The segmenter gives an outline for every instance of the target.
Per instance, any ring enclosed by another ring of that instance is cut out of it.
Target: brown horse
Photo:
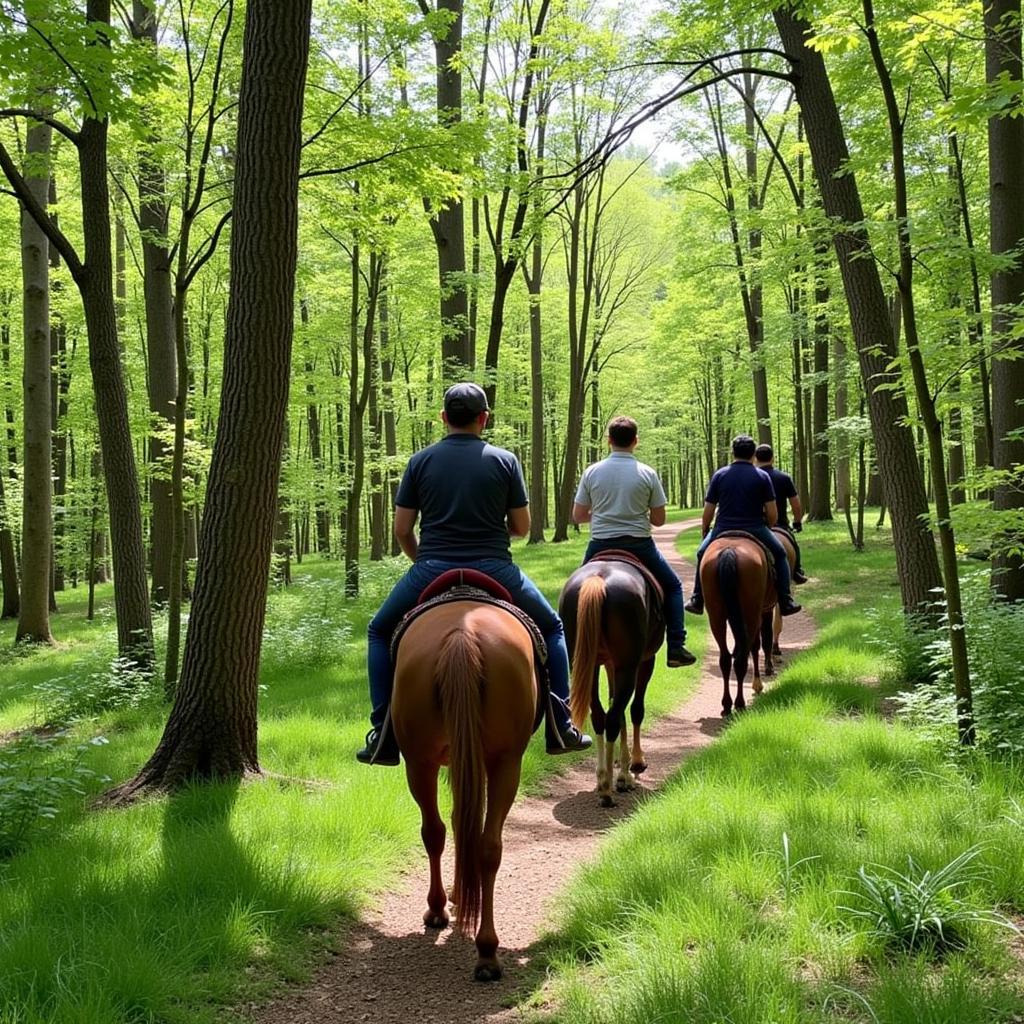
[[[774,575],[770,573],[765,593],[759,639],[760,648],[764,655],[764,674],[770,678],[775,672],[774,660],[782,657],[779,642],[783,626],[783,619],[778,607],[778,595]],[[778,538],[785,548],[791,576],[796,564],[796,551],[789,533],[782,527],[773,527],[772,531]],[[755,643],[754,657],[755,667],[754,692],[760,694],[762,687],[757,669],[758,659],[757,644]]]
[[[612,806],[611,786],[616,742],[622,737],[616,788],[620,793],[634,788],[634,778],[647,769],[640,742],[640,730],[645,712],[644,698],[654,667],[654,658],[664,639],[665,623],[659,602],[652,601],[649,585],[643,573],[628,561],[590,561],[576,570],[564,586],[559,601],[559,613],[563,620],[568,647],[572,655],[571,711],[574,724],[581,728],[589,711],[597,740],[597,789],[603,806]],[[608,678],[610,705],[606,713],[601,701],[599,676],[602,665]],[[624,716],[628,705],[633,725],[632,752],[628,750]]]
[[[720,650],[719,663],[723,678],[722,717],[728,717],[733,709],[742,710],[747,706],[742,690],[750,656],[754,655],[754,692],[760,692],[761,685],[757,654],[757,646],[769,576],[768,556],[755,540],[742,537],[720,537],[711,542],[701,561],[700,578],[711,629]],[[730,672],[735,674],[737,690],[735,700],[731,697]],[[734,644],[731,654],[728,645],[727,626],[732,633]]]
[[[469,933],[480,922],[475,938],[478,955],[474,978],[486,982],[501,977],[493,910],[494,881],[502,858],[502,828],[518,790],[522,757],[532,734],[538,697],[532,640],[525,627],[511,614],[486,602],[458,601],[436,606],[411,623],[401,640],[397,654],[391,720],[405,762],[409,789],[421,809],[423,842],[429,857],[430,880],[424,924],[431,929],[448,925],[447,894],[442,880],[440,860],[445,841],[445,826],[438,812],[437,784],[440,765],[447,764],[452,792],[455,857],[453,896],[458,929]]]

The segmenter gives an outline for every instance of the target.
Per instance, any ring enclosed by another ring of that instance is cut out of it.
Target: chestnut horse
[[[768,557],[758,541],[737,536],[717,537],[707,548],[701,561],[700,578],[711,629],[719,648],[719,663],[723,678],[722,716],[728,717],[733,709],[742,710],[746,707],[743,690],[750,654],[754,655],[754,691],[760,693],[761,685],[757,656],[757,645],[761,628],[765,597],[770,575]],[[735,674],[737,691],[735,700],[731,697],[730,672]],[[731,654],[728,646],[727,625],[733,636],[734,645]]]
[[[458,929],[469,933],[480,922],[475,938],[478,955],[474,978],[486,982],[500,978],[493,904],[495,878],[502,858],[502,829],[518,789],[522,759],[533,730],[538,697],[532,638],[523,624],[507,611],[483,602],[455,601],[428,610],[408,626],[398,649],[390,720],[405,761],[409,788],[422,813],[421,835],[429,858],[430,880],[424,924],[430,928],[444,928],[449,920],[440,861],[447,831],[438,811],[437,786],[440,765],[447,764],[452,792],[455,856],[453,895]]]
[[[664,639],[665,623],[660,604],[651,600],[650,588],[642,571],[625,560],[590,561],[577,569],[566,583],[559,598],[559,612],[564,624],[568,648],[572,652],[571,711],[574,724],[581,728],[589,710],[597,740],[597,789],[603,806],[612,806],[611,786],[616,742],[622,737],[616,788],[620,793],[634,788],[634,777],[646,770],[640,739],[646,689],[654,670],[654,658]],[[601,701],[599,680],[601,665],[605,668],[609,687],[610,705],[606,713]],[[624,716],[631,701],[630,713],[633,726],[632,752],[628,750]]]

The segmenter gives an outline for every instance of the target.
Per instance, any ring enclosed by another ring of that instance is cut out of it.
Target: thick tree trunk
[[[13,534],[10,528],[9,518],[3,481],[3,473],[0,473],[0,580],[2,580],[3,598],[0,619],[15,619],[19,616],[20,600],[17,559],[14,545]]]
[[[196,584],[181,677],[171,715],[158,748],[136,778],[111,794],[123,800],[148,787],[172,788],[191,778],[235,778],[258,769],[256,712],[260,655],[270,560],[277,517],[277,496],[288,394],[293,330],[302,104],[310,34],[311,0],[280,4],[273,0],[249,0],[246,10],[230,263],[232,287],[228,306],[220,416],[208,482]]]
[[[885,496],[891,512],[897,568],[904,608],[916,612],[930,605],[941,580],[933,535],[927,524],[928,505],[913,438],[906,424],[907,406],[903,393],[886,386],[892,383],[892,328],[886,298],[864,226],[863,210],[855,177],[848,165],[849,155],[840,117],[822,56],[807,43],[810,26],[788,6],[775,9],[774,17],[785,48],[795,69],[796,96],[802,111],[810,150],[826,213],[836,228],[833,239],[844,285],[867,398]]]
[[[991,251],[995,256],[1016,253],[1024,239],[1024,130],[1019,93],[1011,105],[989,119],[989,183]],[[994,358],[992,364],[993,467],[1008,472],[1024,462],[1024,441],[1019,437],[1024,424],[1024,363],[1019,358]],[[1019,84],[1022,77],[1021,0],[991,0],[985,4],[986,50],[986,77],[990,83],[1002,75]],[[1018,357],[1024,349],[1024,339],[1009,340],[1020,316],[1015,308],[1024,298],[1024,264],[1018,252],[1014,265],[991,273],[992,349]],[[995,592],[1008,601],[1024,600],[1024,563],[1019,555],[998,555],[994,562],[992,582]],[[1024,490],[1017,479],[996,487],[995,509],[1008,512],[1024,508]],[[1020,531],[1010,530],[1003,540],[1019,547],[1021,543]]]
[[[17,642],[52,643],[49,620],[51,574],[52,522],[51,406],[49,257],[47,236],[26,209],[21,216],[21,244],[23,287],[23,323],[24,345],[23,394],[24,454],[23,471],[22,566],[20,611],[16,635]],[[48,202],[50,173],[49,166],[52,130],[46,125],[31,123],[27,131],[25,181],[39,205],[45,209]]]
[[[171,258],[167,240],[169,211],[165,173],[153,151],[159,140],[147,121],[147,138],[141,149],[138,163],[139,221],[143,262],[143,283],[146,325],[147,385],[149,408],[157,428],[165,437],[153,434],[149,439],[151,525],[150,534],[153,603],[161,605],[168,601],[173,539],[173,518],[175,514],[169,470],[170,450],[165,438],[173,426],[177,371]],[[151,0],[134,0],[132,29],[134,37],[157,47],[157,21]]]
[[[847,350],[841,331],[835,331],[833,335],[832,372],[834,383],[835,416],[837,420],[845,419],[848,415]],[[840,454],[835,460],[835,486],[837,507],[845,510],[851,504],[851,460],[848,451]]]
[[[546,518],[545,500],[546,496],[544,397],[542,295],[543,283],[543,243],[539,230],[532,247],[531,270],[527,277],[529,297],[531,401],[530,442],[530,476],[529,489],[532,511],[529,544],[543,543]]]

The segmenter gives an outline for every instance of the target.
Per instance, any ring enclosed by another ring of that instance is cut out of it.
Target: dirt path
[[[712,642],[705,658],[698,690],[677,711],[660,719],[646,734],[644,749],[649,766],[636,792],[618,796],[615,808],[601,809],[595,796],[594,757],[581,757],[566,774],[553,778],[543,796],[517,800],[504,829],[504,852],[495,892],[496,918],[504,976],[498,984],[482,985],[471,980],[475,954],[471,940],[451,931],[426,932],[421,922],[427,887],[426,857],[418,856],[403,881],[347,933],[344,948],[316,973],[310,985],[264,1007],[252,1008],[252,1020],[258,1024],[352,1024],[363,1020],[381,1024],[476,1024],[520,1020],[516,996],[526,994],[537,973],[533,948],[548,916],[551,901],[583,861],[592,855],[603,833],[630,814],[661,785],[681,761],[712,741],[720,730],[721,681]],[[663,526],[654,532],[660,548],[681,575],[688,594],[694,572],[675,552],[674,542],[681,530],[700,524],[695,520]],[[808,646],[813,638],[813,622],[803,614],[788,620],[783,637],[784,653]],[[451,879],[450,847],[446,854],[445,879]]]

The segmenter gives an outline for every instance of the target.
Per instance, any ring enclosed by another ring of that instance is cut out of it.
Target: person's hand
[[[799,533],[797,532],[802,532],[802,521],[795,521],[793,524],[793,531]]]

